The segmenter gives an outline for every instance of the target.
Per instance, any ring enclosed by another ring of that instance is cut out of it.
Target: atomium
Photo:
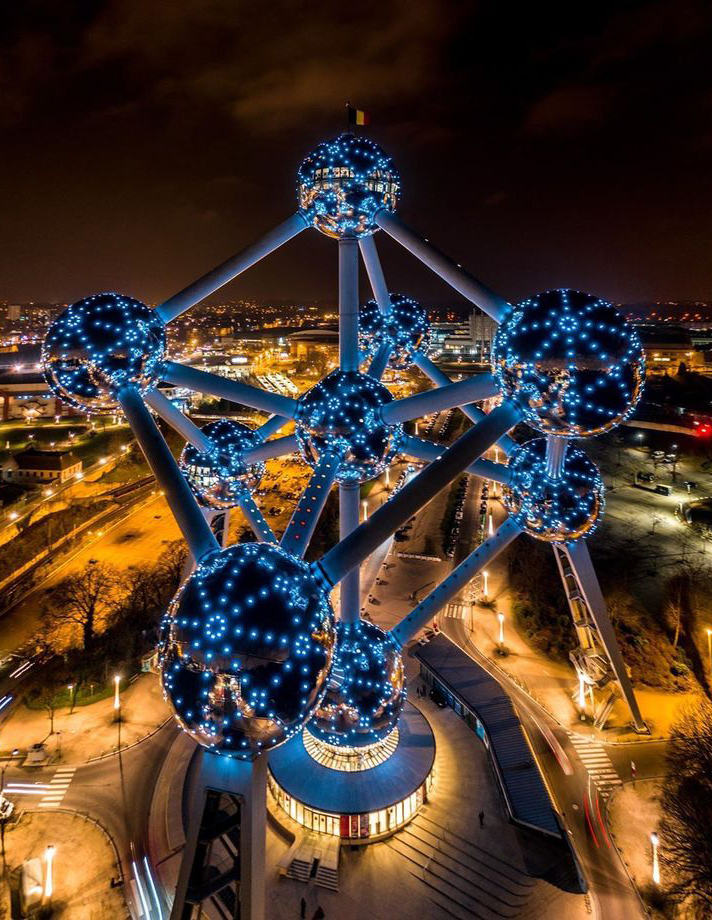
[[[243,452],[258,445],[261,441],[255,431],[242,424],[230,419],[221,419],[207,424],[202,430],[214,445],[210,451],[202,451],[188,442],[184,448],[179,459],[179,465],[194,493],[205,506],[223,510],[237,506],[242,498],[254,491],[264,473],[264,463],[245,463]]]
[[[207,557],[177,593],[169,608],[161,651],[161,670],[163,689],[182,727],[199,743],[217,752],[248,758],[266,748],[272,748],[293,736],[311,716],[324,694],[335,643],[334,615],[327,596],[311,573],[308,565],[273,544],[237,544]]]
[[[64,401],[82,411],[90,412],[116,409],[116,394],[124,387],[134,386],[144,393],[158,382],[165,351],[165,326],[156,312],[137,300],[114,293],[102,293],[85,298],[71,305],[52,323],[43,344],[42,363],[46,379],[53,392]]]
[[[338,482],[365,482],[379,475],[391,464],[398,452],[402,435],[402,425],[387,425],[381,417],[380,408],[394,399],[391,393],[380,381],[361,372],[334,370],[300,398],[295,416],[295,431],[302,456],[311,466],[316,466],[325,453],[332,453],[342,458],[336,478]]]
[[[505,395],[518,400],[529,423],[542,433],[568,437],[588,437],[605,432],[616,426],[632,412],[641,395],[644,378],[644,355],[637,332],[612,305],[589,294],[571,290],[552,290],[534,296],[516,305],[503,320],[496,333],[492,351],[493,371]]]
[[[514,521],[533,537],[547,542],[564,543],[590,536],[596,528],[604,509],[604,487],[599,470],[588,458],[585,453],[569,444],[566,450],[560,475],[553,477],[547,474],[547,442],[545,438],[536,438],[516,447],[510,455],[508,467],[510,474],[509,484],[504,490],[504,504]]]
[[[337,648],[325,696],[308,725],[309,732],[318,739],[337,747],[363,747],[382,741],[392,732],[396,725],[406,698],[403,664],[401,655],[391,637],[378,626],[365,619],[354,623],[338,622],[337,627]]]
[[[394,212],[400,190],[400,179],[391,159],[374,143],[365,137],[345,134],[331,141],[322,143],[301,163],[297,177],[299,207],[306,220],[324,234],[333,238],[356,238],[374,233],[378,228],[375,222],[376,213],[383,208]]]
[[[405,294],[390,294],[391,307],[387,312],[381,313],[375,300],[369,300],[359,308],[359,347],[368,357],[373,357],[382,343],[386,343],[391,348],[389,364],[393,369],[404,370],[411,366],[416,354],[427,354],[430,344],[431,330],[426,310],[412,298]]]

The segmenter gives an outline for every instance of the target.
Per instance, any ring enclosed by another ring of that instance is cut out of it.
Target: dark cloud
[[[712,298],[712,261],[705,255],[712,237],[712,190],[709,174],[712,84],[709,62],[712,8],[701,0],[627,0],[618,4],[512,5],[486,0],[367,0],[351,5],[303,0],[154,0],[30,1],[9,7],[0,37],[0,171],[1,297],[69,299],[99,288],[117,287],[152,301],[168,295],[286,216],[294,206],[294,172],[302,156],[319,140],[341,130],[347,99],[373,112],[372,137],[394,154],[404,178],[402,215],[509,297],[565,281],[619,299]],[[248,296],[309,298],[334,295],[334,251],[317,234],[307,234],[231,288]],[[393,287],[415,286],[424,299],[448,300],[449,291],[383,240]]]

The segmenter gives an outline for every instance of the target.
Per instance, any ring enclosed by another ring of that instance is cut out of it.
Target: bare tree
[[[82,643],[84,650],[90,649],[95,639],[97,628],[108,620],[115,610],[117,603],[117,591],[120,582],[117,570],[108,564],[90,562],[81,572],[71,574],[60,581],[51,592],[43,614],[44,621],[54,632],[63,626],[78,627],[81,632]]]
[[[660,853],[662,861],[669,869],[674,881],[671,887],[671,897],[679,903],[685,903],[686,916],[702,919],[712,915],[712,797],[712,704],[704,699],[693,709],[687,711],[673,728],[667,754],[668,771],[661,799]]]
[[[166,547],[158,558],[157,569],[159,576],[165,580],[166,584],[170,586],[169,590],[173,593],[178,587],[181,581],[188,556],[186,544],[183,540],[174,540],[167,543]]]

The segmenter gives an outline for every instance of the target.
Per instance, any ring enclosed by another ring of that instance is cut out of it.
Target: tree
[[[51,592],[43,614],[45,622],[55,634],[61,627],[69,627],[74,632],[77,626],[81,632],[82,645],[85,651],[90,649],[93,645],[98,627],[106,623],[114,612],[117,605],[117,592],[120,582],[118,572],[113,566],[103,563],[89,562],[81,572],[71,574],[60,581]]]
[[[661,798],[660,853],[662,863],[668,867],[674,880],[670,890],[671,897],[680,904],[684,902],[687,909],[685,916],[702,920],[712,915],[712,797],[712,704],[704,699],[694,708],[686,711],[673,728],[667,754],[668,771]]]
[[[173,594],[180,584],[182,579],[188,555],[186,545],[183,540],[174,540],[167,543],[157,562],[157,573],[166,583],[169,587],[170,593]]]

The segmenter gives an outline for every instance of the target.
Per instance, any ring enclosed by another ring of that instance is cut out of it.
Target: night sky
[[[356,3],[276,0],[131,0],[4,3],[0,29],[0,298],[70,301],[99,290],[115,289],[152,303],[168,296],[294,212],[294,174],[309,148],[343,130],[345,101],[371,112],[370,136],[392,154],[404,179],[399,215],[509,300],[549,287],[574,286],[620,302],[712,298],[712,3],[682,0],[636,3],[468,3],[455,0],[360,0]],[[336,245],[311,230],[224,289],[225,296],[296,300],[335,298]],[[377,238],[390,286],[434,305],[459,299],[380,232]]]

